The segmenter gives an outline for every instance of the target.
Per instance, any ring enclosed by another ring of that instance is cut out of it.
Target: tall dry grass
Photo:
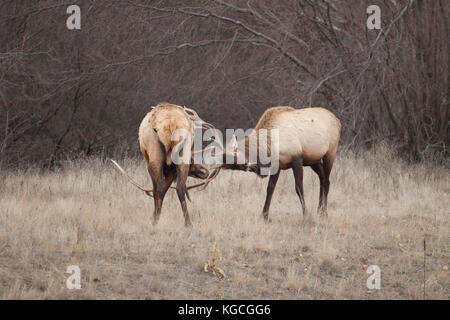
[[[332,172],[328,219],[316,215],[320,182],[310,168],[305,169],[305,195],[309,218],[302,217],[298,198],[295,193],[292,173],[288,170],[282,173],[273,198],[270,215],[272,223],[264,223],[261,215],[267,181],[249,173],[239,172],[224,172],[202,192],[190,192],[193,202],[188,204],[194,228],[185,229],[179,203],[174,191],[169,191],[164,202],[161,220],[156,227],[151,225],[153,201],[126,181],[112,166],[97,159],[68,163],[56,172],[42,172],[37,169],[3,173],[0,195],[0,299],[216,299],[219,291],[222,298],[245,299],[422,299],[425,291],[426,298],[450,299],[449,271],[445,270],[450,260],[450,207],[449,168],[423,164],[408,165],[399,160],[386,145],[360,154],[340,153]],[[210,259],[216,232],[218,236],[217,249],[221,258],[215,262],[227,276],[223,281],[203,269]],[[363,268],[369,265],[378,265],[381,270],[381,290],[370,290],[365,286],[368,275]],[[70,265],[79,265],[81,269],[81,290],[66,289],[66,268]],[[130,159],[122,163],[137,180],[149,183],[143,161]],[[426,238],[426,257],[425,290],[423,268],[424,258],[423,242]]]

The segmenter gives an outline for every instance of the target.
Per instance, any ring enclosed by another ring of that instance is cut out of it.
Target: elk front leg
[[[301,205],[303,214],[304,216],[306,214],[303,185],[303,161],[302,157],[297,157],[292,163],[292,167],[294,175],[295,181],[295,189],[298,196],[300,200]]]
[[[320,188],[319,203],[317,211],[319,214],[326,215],[326,203],[325,188],[327,184],[327,181],[324,168],[322,164],[322,163],[319,162],[311,166],[314,172],[318,175],[320,182]]]
[[[275,174],[270,176],[267,188],[267,191],[266,198],[263,210],[263,216],[265,221],[268,221],[269,210],[272,197],[273,193],[279,177],[280,171],[280,170]]]
[[[324,178],[324,192],[323,209],[322,214],[326,216],[327,214],[327,199],[330,185],[330,181],[329,179],[331,171],[333,166],[333,162],[335,157],[335,155],[327,155],[323,158]]]

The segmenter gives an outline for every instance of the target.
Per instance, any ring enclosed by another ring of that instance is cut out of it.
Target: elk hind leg
[[[175,170],[171,170],[167,168],[153,168],[149,165],[148,170],[151,177],[153,184],[154,209],[153,220],[153,225],[156,225],[158,222],[161,214],[162,206],[165,195],[173,180],[175,176]]]
[[[189,165],[177,165],[176,167],[177,183],[176,189],[183,213],[185,221],[185,226],[187,227],[191,227],[192,225],[187,208],[186,199],[187,188],[186,187],[186,181],[188,176],[189,170]]]
[[[165,196],[175,177],[176,177],[176,173],[175,168],[171,168],[171,169],[164,170],[164,184],[157,190],[159,202],[160,204],[160,211],[161,213],[162,208],[162,204]],[[160,214],[160,213],[159,212],[158,218],[159,220]]]
[[[155,170],[150,167],[148,167],[148,171],[151,177],[153,185],[154,210],[153,215],[153,225],[156,225],[158,222],[160,217],[162,205],[162,201],[161,192],[163,189],[164,177],[162,173],[162,170]]]

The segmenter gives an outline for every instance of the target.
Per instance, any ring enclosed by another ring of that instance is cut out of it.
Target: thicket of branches
[[[330,109],[342,120],[342,148],[361,148],[383,140],[392,141],[404,156],[412,160],[448,156],[449,132],[450,66],[449,31],[450,3],[445,0],[381,0],[371,1],[349,0],[275,0],[104,1],[8,1],[0,2],[0,161],[4,169],[34,162],[44,166],[56,164],[59,160],[101,153],[109,155],[135,154],[138,150],[137,129],[140,121],[151,106],[164,100],[196,109],[201,117],[221,128],[250,128],[267,107],[277,105],[290,105],[295,107],[322,106]],[[81,30],[70,31],[66,27],[66,7],[77,3],[81,8],[82,21]],[[381,7],[382,30],[368,30],[366,9],[371,3]]]

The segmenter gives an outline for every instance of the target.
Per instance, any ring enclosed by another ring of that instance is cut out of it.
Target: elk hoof
[[[264,221],[267,223],[271,223],[272,221],[272,219],[268,218],[268,214],[263,214]]]
[[[188,228],[192,228],[193,226],[191,222],[189,221],[191,220],[187,220],[186,222],[185,220],[185,227]]]

